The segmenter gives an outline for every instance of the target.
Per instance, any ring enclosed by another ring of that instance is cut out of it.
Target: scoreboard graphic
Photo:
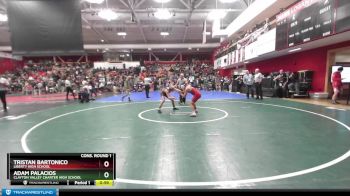
[[[114,180],[116,179],[115,166],[115,161],[116,157],[114,153],[87,153],[51,154],[33,153],[29,154],[23,153],[9,153],[7,156],[7,178],[10,182],[11,185],[38,185],[42,186],[45,185],[90,186],[113,186]]]

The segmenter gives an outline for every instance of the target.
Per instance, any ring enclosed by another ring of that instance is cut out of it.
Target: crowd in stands
[[[16,70],[11,72],[6,72],[0,76],[8,79],[10,83],[9,89],[9,93],[16,94],[20,94],[22,93],[26,95],[37,94],[43,94],[63,92],[65,91],[65,82],[66,78],[70,77],[73,82],[77,83],[81,83],[86,78],[91,76],[92,70],[90,64],[28,64],[21,68],[16,68]]]
[[[219,90],[228,89],[228,85],[232,81],[228,78],[219,77],[212,64],[195,63],[188,63],[164,65],[160,65],[156,64],[126,69],[94,69],[92,64],[84,63],[39,63],[27,64],[23,67],[11,72],[6,72],[0,76],[8,79],[10,84],[8,94],[40,95],[45,94],[62,93],[66,92],[68,100],[68,93],[72,93],[75,98],[86,98],[86,94],[89,94],[89,101],[93,96],[96,97],[98,93],[109,92],[117,94],[122,92],[125,81],[127,77],[131,78],[134,87],[134,91],[144,91],[143,76],[152,77],[152,90],[158,90],[167,85],[169,80],[176,81],[182,72],[194,87],[198,87],[202,90]]]

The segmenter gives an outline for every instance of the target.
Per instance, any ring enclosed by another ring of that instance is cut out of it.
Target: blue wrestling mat
[[[241,94],[225,92],[217,91],[201,91],[202,96],[200,100],[213,100],[228,99],[232,99],[237,100],[246,98],[246,94]],[[148,99],[147,100],[145,92],[137,92],[131,93],[131,97],[132,101],[136,102],[149,101],[159,101],[161,96],[159,91],[154,91],[156,92],[150,92],[150,98]],[[101,98],[96,101],[98,102],[121,102],[121,101],[123,94],[119,94],[121,95],[116,95],[108,97]],[[176,92],[174,92],[170,94],[178,99],[180,95]],[[191,100],[193,95],[189,94],[187,96],[187,100]],[[123,101],[127,101],[127,97],[126,99]]]

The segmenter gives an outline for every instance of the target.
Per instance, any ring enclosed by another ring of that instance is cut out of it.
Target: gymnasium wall
[[[30,60],[34,62],[32,63],[37,63],[42,62],[49,61],[53,62],[53,58],[52,56],[48,56],[46,57],[24,57],[24,62],[28,62]],[[66,62],[74,62],[78,61],[81,56],[60,56],[60,58]],[[98,54],[94,55],[88,55],[88,58],[89,62],[102,61],[103,61],[103,57],[101,54]],[[85,57],[84,57],[79,61],[81,62],[85,62]],[[57,57],[56,60],[58,63],[61,62]]]
[[[258,67],[262,73],[266,73],[268,74],[272,72],[276,72],[282,69],[285,71],[291,71],[291,72],[303,70],[310,70],[314,71],[314,76],[312,86],[313,87],[312,91],[319,92],[324,92],[324,86],[326,77],[327,53],[330,50],[338,48],[346,47],[350,46],[350,41],[340,43],[306,51],[275,58],[258,62],[247,64],[246,66],[248,70],[253,71]],[[224,76],[229,74],[232,69],[226,70],[220,70],[220,73]]]
[[[23,66],[23,61],[17,61],[12,59],[4,58],[0,58],[0,74],[2,74],[6,72],[7,71],[12,71],[16,69],[16,67],[23,67],[24,65]]]

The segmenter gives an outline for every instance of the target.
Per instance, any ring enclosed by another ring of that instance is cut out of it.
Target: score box
[[[95,185],[98,186],[103,186],[104,187],[109,186],[113,186],[114,185],[114,181],[112,180],[95,180]]]
[[[52,185],[56,184],[63,185],[95,185],[95,183],[83,183],[86,182],[94,182],[97,180],[113,181],[116,177],[115,170],[115,161],[116,157],[114,153],[53,153],[55,154],[47,153],[9,153],[7,156],[7,179],[11,181],[11,184],[16,185],[22,184],[23,185]]]

